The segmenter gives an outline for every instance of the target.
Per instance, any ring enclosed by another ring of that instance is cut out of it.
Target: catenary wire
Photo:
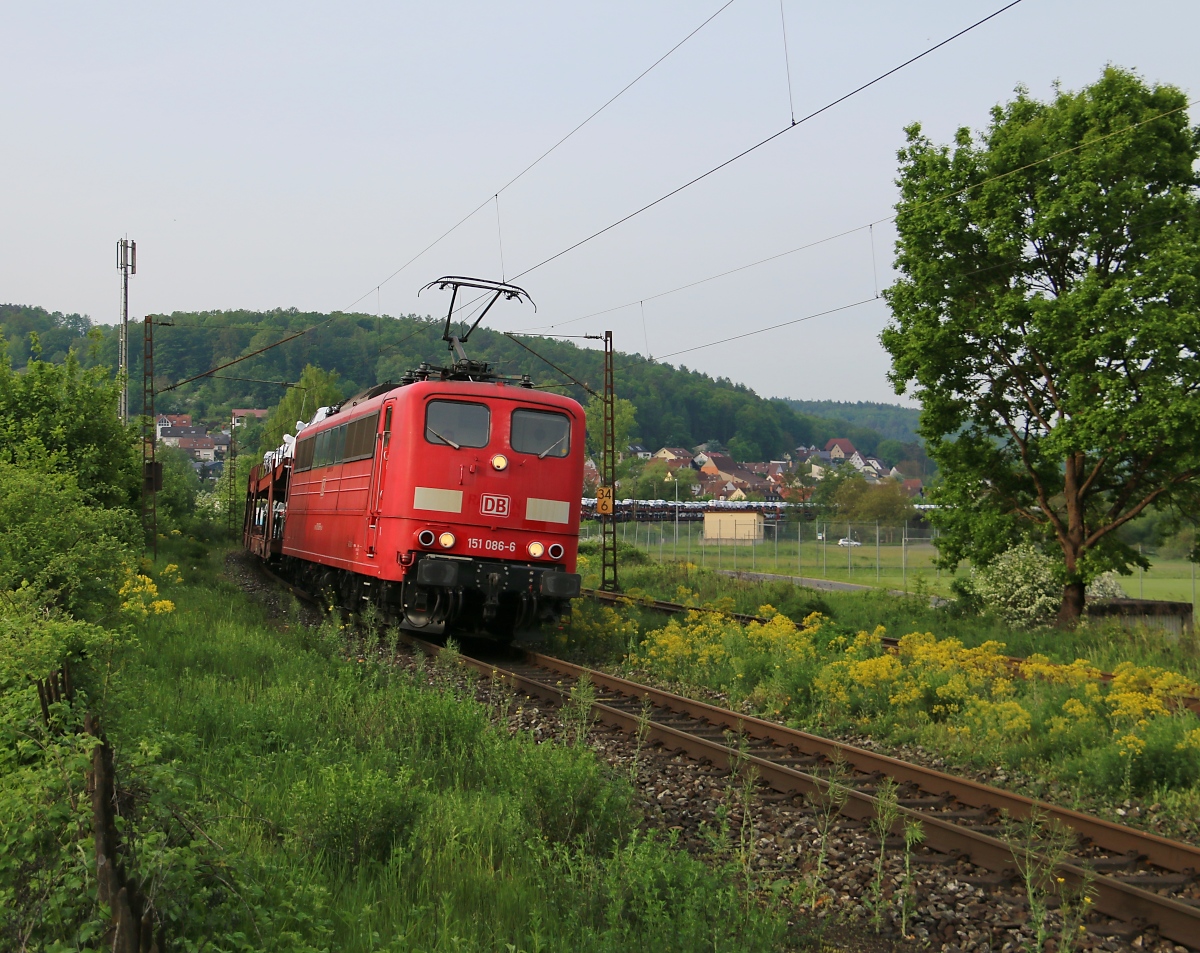
[[[514,281],[574,250],[669,199],[768,144],[793,129],[824,113],[979,27],[1024,1],[1012,0],[1006,5],[854,89],[822,106],[719,164],[652,201],[519,273],[514,276]]]
[[[790,124],[745,150],[660,197],[578,241],[514,276],[514,281],[547,264],[648,210],[769,143],[793,128],[816,117],[957,39],[1019,4],[1023,0],[1012,0],[1006,5],[854,89],[797,120],[793,116]],[[478,300],[477,298],[465,303],[462,307],[466,307]]]
[[[699,32],[736,1],[728,0],[724,4],[616,93],[502,186],[465,216],[380,282],[379,286],[388,283],[484,208],[497,196],[509,188],[566,142]],[[346,307],[347,311],[369,294],[369,290]]]
[[[564,321],[519,330],[513,333],[530,333],[563,326],[637,305],[641,301],[647,301],[666,296],[782,258],[861,231],[873,229],[873,225],[894,222],[898,215],[892,214],[776,254],[661,292]],[[1172,115],[1200,103],[1197,99],[1125,127],[1038,159],[1014,169],[988,177],[972,184],[937,195],[904,210],[909,213],[928,207],[946,199],[950,199],[1074,152],[1079,151]]]
[[[1087,141],[1033,161],[1017,168],[986,178],[978,182],[940,194],[908,208],[904,212],[912,212],[927,207],[943,200],[961,195],[983,186],[1037,166],[1041,164],[1081,150],[1112,138],[1116,136],[1130,132],[1140,127],[1182,111],[1196,104],[1199,100],[1192,100],[1179,106],[1125,127]],[[708,278],[702,279],[669,291],[638,300],[650,300],[655,297],[659,297],[703,283],[707,281],[753,267],[822,243],[872,226],[876,224],[881,224],[893,221],[898,217],[894,214],[882,217],[864,225],[851,229],[846,230],[836,235],[815,241],[791,250],[768,257]],[[338,317],[344,316],[346,312],[334,312],[330,317],[298,332],[233,360],[213,368],[208,371],[191,377],[163,389],[158,393],[164,393],[204,377],[209,376],[218,371],[256,356],[266,351],[295,339],[329,323]],[[1001,13],[1020,2],[1022,0],[1014,0],[1014,2],[996,12],[956,35],[958,36],[991,18]],[[588,316],[593,316],[628,307],[637,302],[630,303],[601,311]],[[468,302],[459,308],[455,308],[456,312],[481,299],[474,299],[474,301]],[[566,322],[561,322],[557,325],[552,325],[551,327],[582,320],[582,317]],[[951,37],[943,41],[939,46],[944,45],[955,37]],[[521,274],[525,274],[541,266],[539,264]],[[584,239],[583,242],[578,242],[570,248],[576,247],[590,239]],[[571,249],[569,248],[552,257],[558,257]],[[905,64],[897,67],[889,72],[894,72]],[[938,47],[932,47],[927,53]],[[842,97],[843,100],[853,94]],[[520,277],[518,274],[514,279]],[[822,109],[830,108],[827,106]],[[712,345],[704,345],[703,347]]]

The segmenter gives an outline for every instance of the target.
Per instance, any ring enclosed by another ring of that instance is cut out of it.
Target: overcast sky
[[[114,242],[124,234],[138,241],[139,273],[132,279],[131,314],[235,308],[439,313],[445,300],[420,286],[443,273],[501,277],[496,203],[488,205],[422,258],[375,290],[397,268],[475,208],[725,2],[489,3],[210,3],[3,4],[0,13],[5,56],[0,104],[0,301],[37,305],[112,323],[120,313]],[[1110,61],[1200,97],[1200,4],[1192,0],[1026,0],[1000,17],[635,219],[519,278],[539,307],[496,306],[487,322],[502,331],[556,325],[562,334],[614,330],[618,349],[661,355],[866,300],[855,308],[667,359],[745,383],[764,396],[894,401],[877,335],[888,317],[884,302],[869,299],[890,280],[893,232],[883,224],[681,292],[655,297],[676,287],[888,217],[895,198],[895,157],[906,124],[918,119],[939,142],[963,124],[979,128],[1019,82],[1044,99],[1056,79],[1070,89],[1092,82]],[[736,0],[719,16],[498,199],[505,276],[511,278],[789,124],[790,108],[778,0]],[[784,0],[795,114],[801,117],[1001,6],[1003,1],[813,3]],[[630,302],[634,305],[568,324],[564,322]]]

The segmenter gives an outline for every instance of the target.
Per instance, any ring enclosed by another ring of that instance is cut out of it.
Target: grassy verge
[[[132,627],[130,643],[88,676],[92,708],[99,708],[115,748],[130,855],[177,949],[609,951],[644,945],[663,950],[777,950],[787,924],[745,894],[730,871],[698,863],[666,841],[637,835],[627,785],[609,775],[587,748],[535,743],[455,688],[454,678],[428,679],[401,667],[343,653],[344,633],[335,624],[274,626],[221,575],[218,561],[193,550],[179,577],[157,572],[160,596],[174,602],[174,612],[149,613]],[[5,821],[28,833],[37,822],[59,847],[32,852],[38,863],[3,870],[5,895],[33,949],[87,948],[94,940],[99,911],[88,905],[88,844],[59,779],[71,777],[28,745],[21,753],[14,733],[0,772],[7,791],[20,773],[24,803],[38,802],[46,809],[23,815],[7,800]],[[4,694],[8,723],[29,735],[38,732],[27,693]],[[36,894],[48,880],[77,903],[48,917]],[[42,786],[29,773],[31,764],[41,764]]]

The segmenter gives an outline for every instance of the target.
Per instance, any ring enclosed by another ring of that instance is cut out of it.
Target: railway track
[[[914,858],[918,864],[972,865],[986,869],[990,875],[959,878],[997,887],[1016,879],[1015,847],[1000,836],[1001,817],[1027,818],[1035,811],[1075,832],[1075,848],[1069,860],[1057,867],[1057,876],[1076,890],[1089,883],[1096,913],[1086,928],[1095,935],[1132,939],[1150,928],[1175,943],[1200,949],[1200,849],[863,749],[720,708],[534,652],[523,651],[512,661],[497,662],[460,655],[460,662],[552,707],[566,704],[578,679],[587,674],[596,689],[595,714],[597,721],[633,734],[644,724],[643,703],[649,702],[646,742],[734,772],[752,766],[764,784],[783,795],[820,796],[833,784],[840,784],[847,794],[842,814],[862,822],[877,815],[876,790],[885,777],[899,784],[901,818],[917,819],[922,823],[926,841]],[[405,632],[402,638],[425,653],[437,654],[442,648]],[[849,774],[833,780],[829,773],[839,762]]]
[[[500,662],[459,654],[460,663],[510,685],[516,691],[556,708],[569,702],[574,685],[586,674],[596,688],[595,720],[633,735],[641,730],[646,742],[731,772],[754,768],[761,782],[779,794],[820,797],[836,784],[846,792],[841,814],[856,821],[869,821],[879,810],[875,793],[885,777],[899,784],[900,825],[907,819],[920,820],[926,838],[914,857],[916,863],[953,866],[968,864],[990,872],[982,877],[964,873],[960,879],[983,886],[1001,886],[1016,880],[1017,852],[1027,853],[1000,836],[1003,816],[1024,820],[1036,812],[1074,832],[1074,848],[1068,859],[1057,866],[1057,877],[1074,890],[1089,888],[1096,910],[1085,924],[1090,933],[1131,940],[1148,930],[1195,951],[1200,948],[1200,848],[1018,795],[1014,793],[729,710],[531,651],[513,649],[514,657]],[[443,648],[403,631],[403,640],[431,656]],[[262,567],[266,574],[302,598],[313,598]],[[651,603],[652,608],[686,609],[669,603]]]
[[[690,611],[717,612],[744,624],[753,622],[764,623],[770,621],[763,617],[742,613],[735,613],[704,607],[693,607],[661,600],[642,598],[633,600],[619,593],[585,588],[580,591],[582,595],[597,601],[618,605],[637,605],[671,614],[681,614]],[[1185,696],[1179,699],[1182,705],[1200,716],[1200,697]],[[1020,671],[1020,666],[1026,659],[1013,656],[1005,656],[1009,666],[1016,677],[1024,677]],[[900,642],[897,637],[882,636],[880,642],[886,649],[898,649]],[[1098,677],[1101,681],[1110,682],[1114,677],[1112,673],[1100,672]]]

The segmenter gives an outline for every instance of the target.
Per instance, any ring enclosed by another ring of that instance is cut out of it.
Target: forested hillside
[[[875,431],[885,438],[908,443],[919,441],[916,431],[921,410],[893,404],[863,401],[849,402],[825,400],[808,400],[786,399],[785,403],[797,413],[821,418]]]
[[[305,313],[291,309],[266,312],[234,311],[199,313],[178,312],[157,319],[167,323],[155,331],[157,411],[191,413],[197,420],[222,421],[233,407],[273,407],[284,390],[277,382],[296,382],[308,363],[339,374],[345,397],[386,380],[396,380],[423,361],[438,365],[449,360],[439,320],[415,316],[378,318],[372,315]],[[637,409],[633,437],[653,449],[665,445],[689,447],[713,441],[728,447],[739,460],[761,460],[778,456],[800,445],[823,444],[831,437],[848,436],[862,449],[876,453],[882,438],[878,432],[796,412],[784,401],[763,399],[747,387],[681,367],[649,362],[637,355],[617,353],[616,385],[619,396],[631,400]],[[38,334],[44,359],[59,360],[74,341],[82,364],[117,366],[117,328],[93,325],[86,317],[47,313],[43,308],[0,306],[0,320],[13,366],[21,367],[29,357],[30,331]],[[472,335],[468,349],[473,357],[490,361],[504,374],[528,374],[540,385],[558,385],[581,401],[586,392],[508,337],[481,327]],[[527,337],[524,342],[550,361],[597,390],[602,384],[602,353],[565,342]],[[311,332],[199,381],[168,391],[170,386],[316,324]],[[142,324],[131,325],[131,412],[140,412]]]

